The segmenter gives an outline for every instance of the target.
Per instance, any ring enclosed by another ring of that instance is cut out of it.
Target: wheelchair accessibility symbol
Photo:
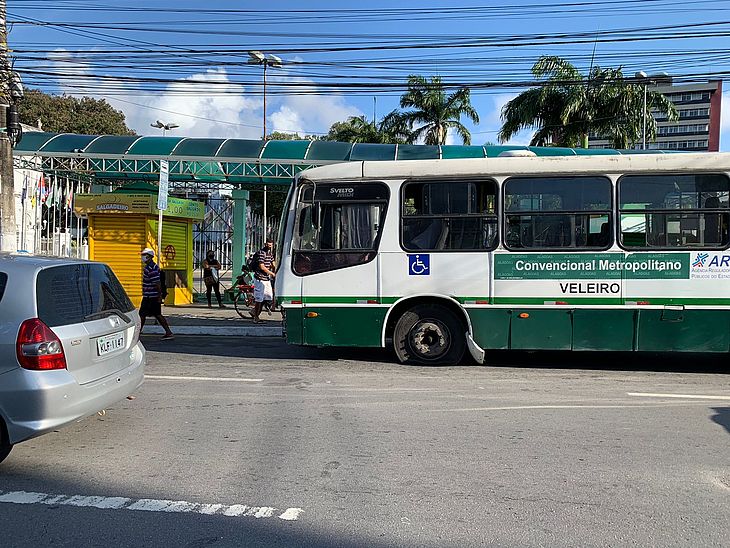
[[[408,254],[409,268],[409,275],[430,275],[430,254],[418,254],[414,255]]]

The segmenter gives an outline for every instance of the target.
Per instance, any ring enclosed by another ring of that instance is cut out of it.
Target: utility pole
[[[11,73],[8,55],[7,34],[7,21],[6,14],[7,0],[0,0],[0,127],[3,128],[0,134],[0,251],[17,251],[17,229],[15,213],[14,178],[12,150],[7,127],[7,108],[11,105],[10,90],[10,81]]]

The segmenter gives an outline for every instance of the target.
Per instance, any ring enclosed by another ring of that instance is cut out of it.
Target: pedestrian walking
[[[216,292],[215,293],[219,308],[226,308],[222,301],[220,291],[220,274],[221,264],[215,257],[215,252],[211,250],[207,252],[205,260],[203,262],[203,280],[206,287],[206,295],[208,304],[208,308],[212,308],[211,299],[212,290]]]
[[[251,313],[255,323],[261,323],[260,314],[266,301],[273,301],[272,279],[275,278],[275,267],[273,253],[273,240],[268,237],[263,247],[255,254],[253,262],[256,266],[254,273],[254,309]]]
[[[150,316],[155,317],[158,322],[164,329],[165,333],[161,340],[170,340],[174,339],[174,335],[171,330],[167,320],[162,314],[161,309],[163,297],[160,270],[158,266],[153,259],[155,254],[153,250],[149,248],[145,248],[141,253],[141,260],[144,265],[142,285],[143,296],[139,312],[141,320],[141,327],[144,327],[146,318]]]

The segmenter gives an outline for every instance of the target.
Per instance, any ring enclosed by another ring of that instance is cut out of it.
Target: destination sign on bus
[[[582,279],[619,279],[623,278],[640,279],[689,279],[689,253],[645,253],[624,255],[620,253],[591,253],[585,254],[569,253],[565,254],[502,254],[495,256],[495,279],[499,280]]]

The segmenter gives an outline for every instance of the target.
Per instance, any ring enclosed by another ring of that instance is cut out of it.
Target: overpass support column
[[[232,197],[234,201],[233,222],[233,231],[232,254],[233,270],[232,275],[234,281],[241,272],[241,269],[245,261],[246,233],[246,215],[249,196],[249,191],[245,190],[233,190]]]

